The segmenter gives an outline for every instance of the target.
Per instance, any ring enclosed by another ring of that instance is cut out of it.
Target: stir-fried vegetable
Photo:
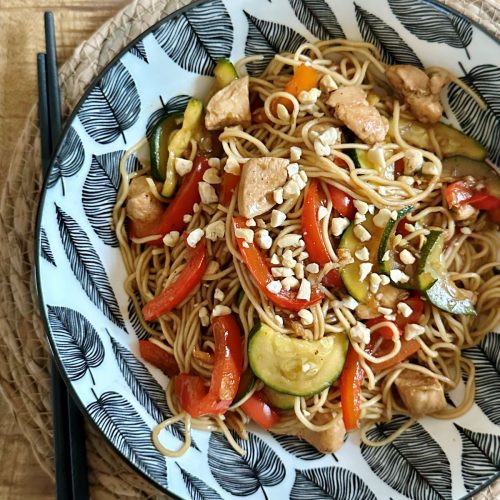
[[[215,360],[209,390],[205,386],[204,379],[198,376],[182,373],[175,378],[175,392],[180,405],[189,414],[194,417],[199,417],[204,415],[225,413],[231,404],[237,393],[243,364],[242,339],[239,327],[234,316],[231,314],[212,318],[212,325],[215,347]]]
[[[340,380],[341,401],[343,418],[344,424],[347,431],[353,430],[359,427],[359,421],[361,410],[361,387],[364,377],[364,371],[360,365],[359,354],[350,346],[348,351],[346,360]]]
[[[241,254],[246,265],[263,294],[272,302],[285,310],[296,311],[306,308],[322,299],[324,294],[315,287],[311,287],[311,295],[309,300],[301,299],[297,299],[297,292],[291,290],[287,291],[282,289],[279,293],[272,293],[266,286],[274,280],[267,262],[257,247],[252,243],[248,243],[241,238],[235,238]],[[233,224],[234,228],[247,228],[245,217],[233,217]]]
[[[159,369],[168,376],[172,377],[179,374],[179,368],[175,356],[149,340],[139,340],[139,348],[141,357],[147,362]]]
[[[265,401],[260,393],[254,393],[250,398],[241,405],[241,409],[253,420],[264,429],[268,429],[274,427],[280,420],[280,415]]]
[[[302,91],[308,91],[317,86],[320,76],[318,72],[311,67],[304,64],[302,64],[296,68],[293,76],[287,83],[284,90],[297,98]],[[293,106],[290,100],[283,97],[281,97],[273,101],[273,113],[274,113],[279,103],[285,106],[290,113],[293,109]]]
[[[329,185],[328,187],[334,209],[340,214],[340,216],[348,218],[349,220],[353,220],[356,213],[356,209],[353,203],[353,198],[348,194],[335,186]]]
[[[184,300],[201,281],[208,264],[208,258],[204,239],[197,244],[195,248],[189,251],[189,259],[186,265],[175,281],[165,288],[159,295],[155,297],[144,306],[143,311],[144,318],[148,321],[155,320],[164,314],[172,310]]]

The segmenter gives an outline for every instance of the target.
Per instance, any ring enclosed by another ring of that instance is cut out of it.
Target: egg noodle
[[[322,98],[315,102],[319,109],[313,114],[304,111],[296,97],[283,91],[293,68],[305,63],[322,75],[330,75],[338,87],[360,85],[382,116],[393,119],[394,127],[393,142],[383,144],[386,166],[403,159],[410,146],[399,134],[399,119],[413,119],[409,109],[392,95],[378,96],[376,90],[384,78],[385,66],[376,47],[368,43],[343,40],[332,40],[302,44],[295,53],[277,54],[260,77],[250,77],[250,93],[260,97],[267,119],[247,127],[227,127],[218,135],[224,151],[222,161],[232,158],[242,165],[251,158],[270,157],[288,158],[291,146],[299,146],[303,152],[299,162],[308,179],[317,179],[326,202],[326,216],[320,221],[322,236],[332,263],[321,268],[316,283],[331,269],[340,267],[339,257],[330,239],[330,221],[334,213],[328,185],[340,188],[352,197],[382,209],[398,210],[409,205],[416,207],[406,218],[412,229],[401,241],[419,248],[432,229],[444,230],[446,243],[443,260],[450,279],[475,295],[476,316],[454,315],[436,308],[427,301],[420,323],[426,331],[416,338],[421,347],[414,357],[380,371],[373,370],[376,365],[397,355],[401,347],[400,332],[391,320],[371,327],[372,333],[383,326],[392,330],[393,349],[379,357],[364,344],[351,337],[349,342],[359,355],[365,375],[361,389],[361,441],[372,446],[382,446],[393,440],[415,421],[411,418],[394,434],[381,441],[371,441],[366,432],[376,424],[389,421],[396,415],[409,413],[395,393],[394,382],[405,368],[437,379],[448,393],[463,384],[461,400],[433,414],[434,418],[453,419],[467,412],[475,400],[475,365],[462,355],[462,350],[475,345],[500,323],[500,275],[495,273],[500,245],[498,228],[490,222],[484,212],[476,213],[457,226],[457,218],[444,201],[440,146],[431,132],[432,150],[421,150],[424,160],[437,166],[434,175],[421,176],[412,183],[388,176],[375,169],[357,168],[348,152],[353,149],[370,150],[370,145],[347,142],[332,144],[330,156],[317,156],[313,142],[323,130],[341,125]],[[163,235],[131,240],[126,229],[126,204],[129,185],[133,178],[150,174],[148,162],[144,161],[141,170],[129,174],[126,162],[148,144],[145,139],[125,153],[120,164],[121,183],[113,216],[116,233],[128,276],[125,287],[142,325],[154,343],[175,357],[181,373],[196,374],[210,382],[213,364],[214,340],[211,327],[203,327],[200,321],[201,308],[212,311],[217,304],[228,306],[239,317],[246,346],[251,329],[258,321],[287,336],[315,340],[349,331],[357,322],[355,311],[345,306],[346,291],[319,286],[325,297],[310,307],[314,322],[307,326],[269,301],[256,284],[239,251],[235,240],[231,217],[237,213],[237,193],[228,206],[200,203],[185,231],[203,228],[213,221],[224,221],[225,239],[205,242],[210,263],[201,283],[181,304],[154,322],[144,321],[141,308],[176,279],[187,262],[186,242],[181,237],[174,247],[157,247],[144,244]],[[173,416],[156,427],[153,432],[154,445],[166,456],[177,457],[189,449],[192,429],[223,432],[234,449],[243,454],[231,431],[245,439],[250,418],[239,407],[264,385],[258,381],[253,389],[224,414],[193,418],[183,410],[176,398],[173,382],[166,387],[166,399]],[[334,417],[321,425],[312,422],[318,414],[341,415],[339,384],[335,383],[312,397],[295,397],[294,409],[283,413],[273,432],[287,435],[300,423],[311,431],[321,432],[335,425]],[[284,250],[276,243],[285,234],[300,233],[305,189],[299,196],[284,201],[279,209],[286,214],[286,221],[278,229],[270,226],[270,212],[262,215],[273,241],[269,254],[282,255]],[[185,424],[185,441],[179,450],[168,450],[160,441],[161,431],[179,420]],[[277,117],[272,111],[272,102],[281,97],[289,99],[293,106],[288,116]],[[261,58],[249,56],[235,64],[238,70]],[[193,140],[186,158],[193,160],[197,154],[197,143]],[[223,301],[213,299],[216,288],[224,292]],[[248,352],[244,348],[244,370],[248,365]],[[293,250],[293,257],[297,259],[303,248]],[[453,82],[464,87],[463,82],[449,75]],[[151,181],[153,196],[160,196]],[[243,299],[236,301],[242,287]],[[430,67],[428,74],[438,70]]]

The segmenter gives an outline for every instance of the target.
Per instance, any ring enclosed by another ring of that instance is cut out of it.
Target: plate
[[[230,448],[221,434],[194,431],[191,449],[181,459],[166,459],[156,451],[151,439],[151,428],[170,414],[164,396],[165,376],[138,358],[138,340],[147,337],[123,288],[125,271],[110,220],[119,182],[118,164],[125,151],[141,139],[161,112],[182,109],[189,96],[203,97],[211,85],[214,62],[222,56],[235,60],[254,53],[264,54],[264,62],[249,65],[250,73],[260,72],[276,51],[293,50],[305,40],[345,37],[370,41],[380,48],[384,62],[445,66],[474,88],[488,105],[483,110],[454,83],[448,89],[445,109],[448,120],[485,144],[493,161],[500,160],[500,143],[498,43],[462,16],[429,2],[410,0],[229,0],[198,2],[153,26],[115,59],[88,90],[68,121],[44,187],[38,218],[37,276],[42,312],[60,370],[84,412],[122,457],[161,490],[182,498],[212,498],[373,499],[377,498],[456,499],[468,496],[497,477],[500,460],[500,379],[499,375],[500,337],[493,333],[466,353],[476,364],[478,386],[475,403],[470,412],[452,422],[424,418],[386,447],[370,448],[360,444],[359,437],[352,434],[338,453],[324,456],[296,438],[274,436],[252,427],[249,441],[241,443],[247,453],[243,459]],[[393,422],[373,428],[369,435],[377,440],[401,424],[405,417],[397,417]],[[183,428],[174,424],[165,435],[165,445],[178,448]],[[450,393],[450,403],[460,400],[463,386]],[[129,170],[138,167],[134,158],[127,163]]]

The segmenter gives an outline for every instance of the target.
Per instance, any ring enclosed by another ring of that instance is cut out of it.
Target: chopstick
[[[53,359],[51,369],[51,379],[52,401],[54,432],[54,455],[56,475],[56,494],[58,500],[88,499],[88,482],[85,446],[85,436],[82,415],[70,396]],[[58,77],[54,19],[51,11],[44,14],[45,30],[46,54],[37,54],[38,87],[39,97],[39,117],[41,136],[41,147],[42,175],[46,175],[61,132],[61,110]]]

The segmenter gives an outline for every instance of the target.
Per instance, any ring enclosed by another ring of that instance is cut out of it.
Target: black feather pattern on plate
[[[91,164],[83,186],[82,195],[82,204],[86,215],[93,229],[103,242],[113,247],[118,247],[118,241],[112,223],[112,212],[115,204],[120,183],[120,172],[119,167],[121,159],[126,152],[121,150],[99,155],[93,155]],[[126,168],[127,172],[131,173],[141,168],[141,165],[135,156],[130,156],[127,161]]]
[[[235,437],[236,442],[245,450],[245,455],[241,456],[232,448],[223,434],[218,432],[212,432],[209,440],[208,459],[209,466],[213,476],[222,488],[234,495],[241,496],[251,495],[261,489],[266,497],[265,487],[275,486],[283,481],[286,473],[284,465],[279,457],[265,441],[254,434],[249,432],[249,440],[243,440]]]
[[[101,260],[94,248],[88,236],[73,218],[56,205],[57,218],[61,240],[71,268],[82,288],[90,299],[103,313],[107,317],[119,327],[125,330],[125,326],[116,298]]]
[[[289,0],[290,4],[301,23],[316,37],[321,40],[327,40],[337,38],[345,38],[345,34],[334,13],[325,0]]]
[[[153,112],[148,119],[146,129],[146,137],[150,138],[154,128],[168,115],[173,113],[184,112],[188,102],[191,98],[191,96],[185,95],[173,96],[165,105],[163,98],[160,96],[160,101],[162,107]]]
[[[197,6],[185,12],[166,22],[152,33],[159,44],[169,57],[185,70],[202,75],[212,76],[216,64],[219,59],[230,56],[233,43],[233,26],[229,15],[223,2],[219,0],[213,0]]]
[[[184,469],[178,464],[177,465],[180,470],[182,477],[190,496],[194,500],[223,500],[222,498],[213,488],[209,486],[203,481],[197,477],[191,474]]]
[[[147,53],[144,46],[144,42],[145,41],[141,40],[140,41],[136,43],[133,47],[129,49],[129,52],[138,58],[147,63],[149,62],[147,57]]]
[[[89,371],[92,380],[92,384],[95,384],[94,378],[90,368],[96,368],[102,364],[105,356],[105,351],[101,340],[97,332],[91,323],[79,312],[69,308],[48,305],[48,319],[61,360],[70,380],[79,380]]]
[[[118,393],[110,391],[102,394],[86,407],[88,413],[112,444],[132,463],[164,488],[168,488],[166,460],[155,448],[151,438],[151,431],[134,407]]]
[[[395,30],[378,17],[354,3],[355,7],[355,12],[358,26],[364,40],[373,44],[380,50],[382,61],[390,65],[399,64],[409,64],[423,68],[422,63],[410,46],[405,42]]]
[[[324,455],[311,445],[307,442],[302,440],[295,436],[281,435],[273,434],[273,436],[285,450],[293,455],[298,458],[304,460],[317,460],[322,459]]]
[[[290,500],[326,500],[334,498],[336,500],[377,500],[374,494],[360,477],[354,473],[341,467],[324,467],[304,470],[296,470],[296,474],[295,481],[290,494]]]
[[[451,12],[438,9],[433,5],[420,0],[387,0],[392,11],[403,25],[407,29],[418,38],[429,42],[440,43],[444,43],[455,48],[464,49],[468,58],[470,57],[467,47],[471,44],[473,31],[472,26],[469,20],[462,16]]]
[[[488,479],[500,471],[500,436],[490,434],[475,432],[454,424],[460,434],[462,441],[462,474],[466,490],[470,492],[484,484]]]
[[[133,302],[131,298],[129,298],[127,310],[129,319],[133,329],[136,335],[139,340],[145,340],[151,336],[141,323]],[[136,291],[135,296],[139,301],[139,295]]]
[[[112,349],[119,368],[126,382],[130,388],[134,396],[152,418],[158,423],[173,416],[167,405],[165,391],[150,373],[144,365],[129,351],[125,347],[121,345],[110,335]],[[180,421],[166,427],[166,430],[181,441],[184,441],[185,431],[184,422]],[[192,439],[191,446],[199,450],[194,439]]]
[[[51,167],[47,181],[47,187],[51,187],[55,185],[60,178],[63,183],[63,178],[73,176],[82,168],[85,158],[85,151],[81,140],[78,134],[72,126],[68,131],[66,137],[59,150]],[[64,196],[64,183],[62,186]]]
[[[41,236],[40,239],[41,254],[44,259],[55,267],[57,267],[50,245],[45,229],[42,226],[40,233]]]
[[[446,455],[438,444],[417,421],[393,441],[385,446],[379,447],[374,447],[361,443],[361,452],[370,467],[378,477],[400,493],[416,500],[451,500],[451,475],[450,464]],[[408,419],[407,417],[397,416],[387,423],[377,425],[366,433],[370,440],[379,441],[387,438],[400,428]]]
[[[485,110],[467,93],[452,82],[448,88],[448,99],[450,107],[465,133],[470,135],[480,142],[488,151],[490,160],[497,165],[500,161],[500,87],[498,83],[500,79],[500,67],[491,64],[474,66],[468,73],[462,66],[465,75],[460,79],[475,91],[483,100],[486,104]]]
[[[246,56],[259,55],[263,56],[263,61],[255,61],[247,64],[248,72],[252,75],[257,75],[262,73],[275,54],[285,51],[294,52],[302,43],[306,42],[304,37],[289,27],[276,23],[259,19],[245,12],[248,23],[248,33],[246,41],[245,50]]]
[[[473,361],[476,369],[475,380],[476,378],[476,387],[475,402],[489,419],[496,425],[500,425],[500,404],[497,396],[493,397],[491,395],[500,395],[500,334],[492,332],[477,345],[463,351],[464,356]]]
[[[88,134],[97,142],[101,144],[110,144],[121,136],[126,144],[127,143],[125,132],[135,124],[139,116],[141,107],[141,100],[135,82],[127,69],[121,62],[117,62],[103,76],[95,86],[81,105],[78,117]]]

